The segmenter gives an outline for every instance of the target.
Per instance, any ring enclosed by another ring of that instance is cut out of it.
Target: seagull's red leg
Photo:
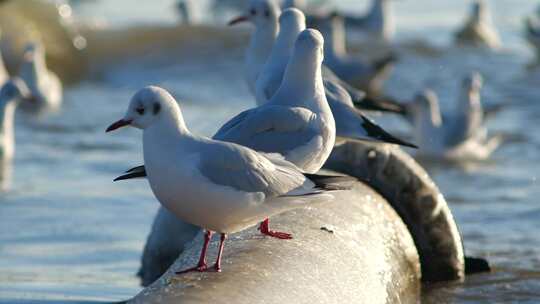
[[[206,230],[205,232],[204,239],[204,243],[201,252],[198,264],[197,263],[197,266],[181,271],[175,273],[177,274],[182,274],[194,271],[205,272],[208,268],[206,260],[206,255],[207,251],[212,235],[212,231]]]
[[[219,249],[215,265],[214,266],[215,271],[217,272],[221,272],[221,263],[222,255],[224,247],[224,243],[227,237],[225,233],[222,233],[221,235]]]
[[[269,220],[267,217],[260,225],[258,229],[264,235],[265,235],[280,239],[292,239],[292,235],[288,233],[283,232],[273,231],[269,229]]]

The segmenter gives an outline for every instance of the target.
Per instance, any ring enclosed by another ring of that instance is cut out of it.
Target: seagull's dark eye
[[[138,109],[137,107],[135,111],[140,115],[144,115],[145,109],[143,107],[139,107]]]
[[[251,9],[250,12],[251,15],[255,16],[256,14],[256,10],[255,9]]]

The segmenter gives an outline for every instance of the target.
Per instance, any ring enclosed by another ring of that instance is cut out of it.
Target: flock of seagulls
[[[286,0],[280,5],[275,0],[250,0],[244,14],[232,20],[229,24],[248,23],[253,27],[245,55],[244,76],[256,105],[230,119],[210,138],[193,134],[185,123],[179,103],[165,89],[154,86],[144,87],[132,97],[124,117],[109,126],[107,132],[128,126],[142,129],[144,164],[129,170],[115,180],[147,178],[154,195],[163,206],[182,221],[203,228],[206,233],[199,261],[195,267],[178,272],[221,270],[221,258],[227,235],[258,224],[262,234],[281,239],[291,239],[292,234],[270,230],[268,218],[278,213],[314,202],[332,200],[332,192],[348,190],[348,177],[318,175],[335,145],[348,140],[393,144],[416,149],[418,154],[433,157],[486,159],[501,142],[500,138],[488,136],[481,100],[482,76],[474,71],[464,78],[454,112],[441,114],[436,93],[430,90],[422,90],[411,103],[405,104],[375,96],[389,75],[396,57],[391,54],[373,62],[346,51],[347,30],[364,32],[372,41],[390,43],[395,29],[390,7],[392,0],[375,0],[366,16],[348,16],[336,12],[324,15],[319,11],[305,14],[308,7],[304,1]],[[13,118],[17,105],[34,115],[60,110],[62,103],[62,84],[59,78],[47,68],[44,47],[40,42],[31,42],[23,50],[18,74],[10,76],[0,61],[0,139],[2,159],[11,159],[14,151]],[[457,43],[498,49],[501,43],[483,0],[475,0],[470,18],[455,36]],[[390,112],[402,115],[413,127],[412,142],[396,137],[366,116],[366,111]],[[527,19],[526,37],[533,46],[540,47],[540,16]],[[216,263],[210,268],[205,257],[213,233],[220,233],[221,239]],[[183,0],[179,6],[185,13],[183,19],[189,20],[189,0]]]
[[[500,142],[487,137],[480,97],[483,77],[474,72],[464,80],[455,112],[442,117],[435,93],[428,90],[418,94],[413,103],[405,105],[366,97],[377,83],[387,78],[394,58],[384,58],[381,62],[371,63],[346,52],[346,24],[365,25],[380,38],[390,39],[393,31],[381,21],[388,9],[388,0],[375,0],[372,13],[363,18],[353,19],[334,14],[317,23],[321,31],[305,27],[308,19],[294,1],[286,1],[282,9],[276,2],[269,0],[250,0],[245,13],[231,21],[229,25],[248,22],[253,28],[245,55],[244,74],[247,85],[254,98],[256,106],[240,113],[224,124],[211,139],[194,135],[188,130],[176,101],[166,90],[155,87],[144,88],[133,97],[126,115],[106,130],[110,131],[129,125],[143,129],[143,151],[145,164],[129,170],[115,180],[147,177],[154,193],[163,206],[181,220],[205,229],[204,242],[197,266],[178,272],[220,270],[222,253],[227,234],[242,230],[257,223],[262,234],[281,239],[293,238],[290,233],[270,230],[268,219],[272,214],[300,206],[305,202],[331,199],[333,191],[347,190],[335,181],[346,178],[316,175],[328,158],[335,144],[347,140],[367,140],[416,148],[418,143],[420,153],[431,156],[486,158]],[[366,117],[363,110],[379,110],[403,114],[413,126],[414,144],[395,137]],[[208,244],[214,231],[221,235],[217,260],[213,267],[209,267],[206,260]],[[481,6],[477,6],[477,16],[486,16]]]

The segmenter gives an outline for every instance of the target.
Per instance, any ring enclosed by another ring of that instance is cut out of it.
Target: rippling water
[[[38,119],[18,113],[16,125],[17,148],[11,190],[0,196],[0,303],[40,303],[110,301],[126,299],[140,291],[136,274],[143,245],[158,206],[144,181],[114,184],[110,181],[119,172],[141,162],[141,143],[139,130],[127,130],[113,134],[104,134],[104,128],[122,115],[133,92],[145,84],[159,84],[172,91],[181,101],[188,123],[195,132],[211,135],[228,117],[253,104],[245,86],[238,63],[242,60],[240,51],[232,49],[221,56],[197,57],[193,60],[176,60],[173,65],[167,63],[167,57],[156,51],[144,57],[142,62],[129,61],[106,70],[97,80],[88,80],[65,89],[65,105],[60,113]],[[504,134],[508,141],[487,162],[456,165],[425,164],[450,203],[464,238],[467,254],[488,257],[495,269],[493,273],[469,277],[465,282],[425,287],[425,303],[464,303],[518,301],[534,302],[540,298],[540,236],[538,232],[540,215],[538,174],[540,170],[540,134],[537,129],[540,116],[540,71],[526,71],[525,66],[533,58],[521,36],[522,17],[533,10],[537,0],[490,0],[506,48],[498,54],[460,50],[450,46],[451,33],[463,18],[467,1],[444,1],[416,0],[395,2],[398,28],[397,41],[404,44],[412,39],[420,39],[436,46],[437,50],[426,56],[404,47],[399,49],[400,61],[386,88],[391,95],[409,98],[419,89],[428,86],[434,88],[440,96],[443,108],[450,108],[456,96],[459,79],[471,69],[479,69],[485,76],[485,103],[503,103],[507,106],[489,125],[493,132]],[[129,0],[115,1],[83,1],[74,9],[83,21],[107,21],[110,27],[127,27],[135,24],[174,23],[176,17],[171,8],[173,1],[148,1],[134,7]],[[404,134],[408,130],[398,118],[384,117],[380,121]],[[339,1],[339,7],[361,12],[367,1],[351,1]],[[205,20],[213,19],[200,11]]]

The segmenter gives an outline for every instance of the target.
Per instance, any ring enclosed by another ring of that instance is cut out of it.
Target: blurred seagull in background
[[[418,152],[421,156],[434,157],[440,157],[450,159],[473,159],[480,160],[488,158],[501,142],[501,138],[497,136],[488,138],[481,101],[480,91],[482,87],[482,76],[477,73],[472,73],[463,80],[461,93],[454,113],[443,118],[440,111],[437,95],[432,90],[426,90],[417,95],[411,109],[414,128],[414,138],[420,148]]]
[[[30,97],[30,92],[26,84],[19,78],[14,77],[5,82],[0,89],[0,160],[3,162],[12,160],[15,148],[14,129],[14,121],[15,111],[18,105],[22,101],[27,101]]]
[[[244,15],[238,17],[230,21],[228,25],[233,25],[242,22],[250,22],[256,27],[251,36],[245,57],[244,71],[249,90],[255,96],[256,88],[256,81],[266,62],[269,56],[276,37],[279,30],[279,26],[277,21],[281,11],[278,5],[273,0],[250,0],[247,11]]]
[[[321,29],[326,38],[325,47],[325,65],[331,69],[342,80],[355,87],[376,95],[380,92],[384,81],[388,78],[396,58],[393,53],[373,63],[369,63],[359,57],[347,53],[346,44],[346,35],[344,21],[342,17],[334,14],[321,25]]]
[[[357,17],[358,16],[353,16],[345,15],[344,18],[346,28],[365,34],[368,41],[377,42],[389,42],[393,39],[395,32],[395,25],[391,7],[393,0],[373,0],[370,8],[366,15]]]
[[[336,80],[337,76],[325,77],[325,74],[332,72],[323,68],[322,75],[326,98],[331,109],[336,123],[336,136],[341,139],[346,139],[376,141],[398,144],[412,147],[416,147],[409,143],[403,141],[391,135],[366,117],[356,108],[349,93],[341,86],[340,82]],[[293,52],[294,43],[299,34],[305,29],[305,16],[301,11],[295,8],[291,8],[283,11],[279,19],[280,25],[280,31],[274,45],[270,56],[257,81],[256,90],[257,104],[262,105],[270,101],[280,87],[289,60]],[[386,110],[382,106],[379,110]],[[358,107],[363,105],[359,102]]]
[[[22,109],[40,113],[46,111],[54,111],[59,110],[62,102],[63,94],[62,84],[58,76],[47,68],[45,56],[45,48],[40,42],[31,42],[26,47],[24,51],[22,63],[20,67],[19,74],[20,78],[24,80],[30,91],[33,102]]]
[[[161,204],[182,220],[202,228],[206,230],[204,243],[198,264],[194,267],[177,273],[210,270],[206,261],[206,254],[213,231],[222,234],[217,259],[213,271],[220,271],[222,256],[226,235],[243,230],[272,215],[303,206],[304,204],[331,200],[332,196],[328,191],[347,189],[329,183],[330,177],[322,177],[315,175],[305,175],[300,169],[277,154],[263,154],[249,148],[236,144],[198,136],[190,132],[185,123],[178,102],[166,91],[157,87],[146,87],[135,94],[124,117],[109,127],[107,132],[129,125],[143,130],[143,148],[146,171],[152,191]]]
[[[472,11],[463,27],[455,33],[455,38],[456,42],[461,45],[468,45],[476,47],[486,47],[492,49],[497,49],[501,47],[501,41],[498,33],[493,23],[490,11],[488,6],[484,0],[474,0],[472,7]]]

